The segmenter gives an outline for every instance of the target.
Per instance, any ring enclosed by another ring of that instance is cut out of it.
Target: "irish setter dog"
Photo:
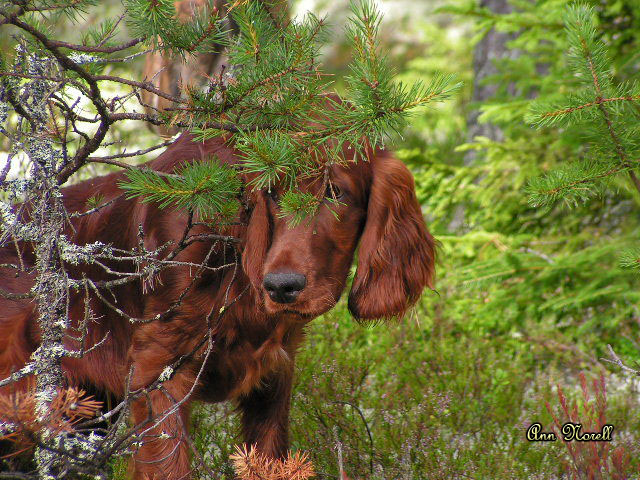
[[[382,319],[402,316],[434,279],[434,240],[426,228],[410,171],[387,151],[378,150],[369,160],[331,167],[330,179],[340,203],[322,204],[314,218],[293,227],[277,213],[280,188],[249,192],[235,223],[216,233],[204,224],[194,224],[189,238],[201,237],[204,241],[193,241],[173,260],[201,264],[209,253],[208,268],[194,281],[194,267],[179,264],[163,271],[152,285],[138,281],[114,287],[101,298],[95,295],[89,298],[93,314],[84,343],[85,348],[107,339],[82,358],[64,358],[63,366],[69,385],[88,386],[121,399],[129,382],[129,390],[141,389],[157,380],[169,365],[181,358],[187,359],[164,381],[163,388],[135,401],[131,411],[135,425],[175,408],[173,412],[147,433],[133,459],[134,478],[186,479],[190,474],[189,444],[185,438],[192,399],[211,402],[232,400],[241,412],[243,441],[276,458],[288,450],[288,417],[296,351],[303,341],[305,324],[335,306],[343,290],[358,245],[358,266],[348,299],[349,310],[356,319]],[[64,188],[64,202],[69,212],[89,211],[93,196],[110,203],[94,213],[72,219],[67,235],[79,246],[98,241],[126,250],[135,249],[140,240],[139,225],[144,233],[144,245],[148,251],[183,238],[189,214],[175,209],[160,209],[154,204],[124,197],[118,184],[125,178],[121,171]],[[22,367],[40,342],[33,301],[0,299],[0,380]],[[239,154],[218,137],[200,144],[185,133],[148,167],[168,174],[181,164],[215,157],[227,164],[239,164]],[[0,269],[0,287],[15,293],[30,291],[34,277],[5,268]],[[66,265],[71,278],[86,276],[98,282],[115,278],[94,265]],[[79,293],[70,297],[70,320],[77,326],[83,319],[86,297]],[[0,264],[19,263],[14,245],[0,247]],[[307,178],[299,187],[317,195],[320,182]],[[241,239],[235,244],[208,239],[218,233]],[[34,261],[32,248],[22,245],[22,260],[28,264]],[[114,310],[114,306],[132,317],[150,321],[132,322]],[[211,348],[206,356],[202,340],[211,334]],[[69,335],[68,348],[79,350],[80,344]],[[214,312],[217,324],[207,325]],[[25,381],[10,388],[27,388]],[[169,310],[171,314],[153,318]]]

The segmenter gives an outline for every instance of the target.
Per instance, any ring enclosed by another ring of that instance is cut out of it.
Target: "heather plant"
[[[606,417],[607,403],[607,395],[604,377],[594,378],[591,383],[593,398],[590,394],[588,380],[582,371],[579,376],[581,391],[580,405],[577,400],[570,401],[565,395],[561,386],[557,386],[559,409],[554,409],[548,401],[545,405],[551,415],[555,426],[554,431],[558,438],[562,438],[568,454],[565,460],[565,470],[571,479],[610,479],[620,480],[629,478],[629,454],[622,445],[612,448],[610,441],[593,442],[571,441],[577,436],[603,432],[613,432],[612,425],[607,423]]]

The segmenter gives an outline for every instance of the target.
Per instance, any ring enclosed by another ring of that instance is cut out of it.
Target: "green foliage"
[[[255,189],[265,189],[271,193],[271,187],[279,184],[289,188],[293,187],[296,176],[305,167],[309,168],[308,159],[304,155],[298,145],[293,142],[291,137],[279,131],[269,131],[265,132],[252,132],[241,135],[235,146],[243,155],[242,162],[246,173],[258,175],[250,182]]]
[[[292,227],[298,225],[306,218],[315,215],[321,202],[313,195],[309,193],[298,193],[291,191],[287,191],[282,197],[279,203],[282,210],[277,215],[283,218],[289,217],[289,225]]]
[[[611,176],[625,169],[609,158],[606,163],[603,159],[599,161],[592,159],[580,159],[560,166],[543,176],[530,180],[528,187],[529,201],[533,207],[545,206],[561,199],[571,206],[575,206],[581,202],[585,202],[597,194],[602,194],[608,185]]]
[[[553,419],[545,407],[545,402],[559,409],[553,378],[565,378],[564,361],[571,358],[571,352],[551,353],[567,346],[560,335],[528,342],[528,348],[522,348],[524,341],[516,336],[488,335],[481,331],[464,328],[465,320],[442,316],[434,306],[435,298],[426,297],[416,311],[415,317],[401,323],[363,327],[352,321],[344,303],[309,326],[305,347],[297,358],[297,374],[292,403],[291,434],[292,449],[309,452],[317,471],[331,478],[338,478],[338,442],[342,451],[344,470],[348,477],[378,480],[393,478],[496,478],[517,480],[533,476],[546,479],[560,477],[565,448],[561,441],[537,444],[525,440],[525,431],[530,422],[539,421],[546,428],[552,428]],[[233,479],[228,455],[233,452],[231,446],[241,440],[238,418],[227,405],[200,405],[193,416],[195,443],[213,471]],[[638,468],[638,447],[629,436],[640,427],[637,416],[627,414],[635,404],[632,385],[620,385],[612,377],[607,384],[608,401],[604,418],[616,426],[612,448],[621,447],[634,456],[628,472]],[[561,384],[569,398],[580,398],[577,378]],[[589,360],[581,358],[575,368],[594,368]],[[541,362],[552,362],[543,372],[535,367]]]
[[[440,314],[459,324],[465,332],[483,332],[483,336],[529,339],[521,344],[511,344],[512,353],[529,348],[529,343],[555,339],[592,359],[607,355],[606,344],[611,343],[617,352],[638,359],[638,349],[626,338],[637,338],[636,314],[638,278],[622,267],[619,254],[638,243],[637,196],[630,186],[625,167],[619,170],[626,175],[606,175],[621,165],[620,158],[600,109],[579,109],[580,119],[564,117],[561,123],[547,123],[534,132],[522,121],[536,112],[541,113],[567,107],[567,98],[577,98],[568,105],[581,106],[584,94],[591,102],[595,97],[592,79],[574,75],[565,52],[571,47],[562,28],[568,1],[517,2],[513,13],[485,15],[467,2],[455,2],[456,9],[465,8],[481,35],[493,25],[502,31],[517,32],[508,42],[508,47],[516,52],[496,62],[498,73],[485,81],[499,84],[494,97],[476,106],[482,112],[481,121],[499,125],[505,138],[501,142],[479,137],[457,148],[451,155],[448,144],[417,143],[397,153],[415,168],[417,190],[433,230],[442,244],[438,287],[442,298]],[[589,37],[608,46],[608,65],[599,69],[610,74],[610,88],[617,93],[630,95],[640,66],[637,57],[629,58],[627,42],[640,40],[639,29],[633,34],[616,25],[637,24],[638,18],[626,13],[635,9],[633,2],[622,2],[617,13],[604,6],[593,9],[594,25],[608,26]],[[610,101],[606,106],[622,142],[631,152],[638,121],[632,102]],[[552,188],[582,180],[569,196]],[[469,166],[463,156],[470,150],[477,152],[477,160]],[[465,115],[466,97],[458,98],[458,115]],[[439,63],[432,58],[435,68],[448,60],[444,53]],[[624,30],[626,41],[621,43],[617,32]]]
[[[81,21],[88,13],[91,7],[99,4],[99,0],[57,0],[53,1],[47,0],[35,1],[29,3],[29,7],[34,11],[43,10],[46,19],[48,23],[55,24],[55,22],[68,19],[75,23]]]
[[[361,128],[361,132],[376,144],[382,143],[389,130],[400,134],[406,123],[406,113],[410,108],[428,103],[433,99],[444,100],[460,87],[460,83],[452,84],[453,75],[441,75],[434,77],[428,87],[418,81],[408,88],[402,84],[394,83],[392,70],[387,67],[385,57],[380,55],[377,38],[380,24],[380,14],[367,2],[359,3],[352,1],[351,8],[354,15],[347,27],[347,32],[354,54],[354,62],[350,67],[351,75],[347,77],[347,87],[351,97],[356,105],[356,109],[343,108],[341,113],[346,115],[344,125],[352,124],[352,129]],[[374,119],[367,125],[363,124],[367,118]]]
[[[567,36],[567,41],[570,47],[567,53],[568,64],[574,71],[580,81],[595,88],[597,93],[604,95],[610,93],[611,83],[611,73],[608,54],[602,41],[598,40],[597,29],[593,20],[594,13],[593,9],[584,4],[578,3],[568,7],[564,16],[565,31]]]
[[[189,23],[182,23],[177,18],[173,0],[126,0],[124,4],[128,12],[127,22],[132,35],[144,38],[154,47],[181,55],[199,52],[216,51],[221,43],[227,39],[225,26],[221,16],[215,8],[213,0],[209,2],[208,8],[200,9]]]
[[[640,270],[640,248],[636,248],[630,249],[623,253],[620,257],[620,265],[622,268],[626,268]]]
[[[120,182],[120,187],[126,191],[128,198],[140,197],[146,202],[157,202],[160,208],[174,207],[192,210],[204,218],[219,216],[223,219],[229,219],[237,213],[239,202],[228,199],[238,196],[241,184],[236,171],[232,168],[214,161],[205,161],[186,164],[177,170],[175,174],[169,175],[161,175],[156,172],[146,169],[130,169],[125,172],[129,182]]]
[[[330,314],[313,326],[309,336],[309,347],[303,352],[294,402],[293,438],[296,448],[311,449],[317,469],[337,477],[337,464],[334,451],[312,447],[328,439],[342,442],[347,474],[350,478],[454,478],[459,477],[520,479],[535,475],[541,478],[553,478],[559,469],[558,457],[562,454],[563,443],[537,445],[527,441],[523,433],[529,423],[536,420],[550,427],[551,419],[544,407],[545,400],[556,405],[553,387],[539,371],[523,371],[522,367],[534,364],[544,358],[544,347],[534,344],[528,349],[512,350],[523,341],[515,337],[487,336],[480,332],[458,329],[463,324],[434,312],[432,299],[427,298],[416,312],[417,323],[410,319],[401,325],[379,325],[373,328],[363,329],[346,320],[346,308]],[[637,418],[624,414],[625,405],[612,400],[607,407],[606,419],[620,426],[621,431],[635,428]],[[623,442],[628,451],[638,451],[630,442]],[[552,366],[546,373],[550,375],[561,373]],[[366,425],[353,406],[361,410],[366,420]],[[367,433],[367,426],[371,430],[372,444]]]
[[[98,207],[102,204],[104,203],[104,196],[100,194],[97,194],[97,195],[89,197],[86,202],[86,207],[89,209],[97,208]]]

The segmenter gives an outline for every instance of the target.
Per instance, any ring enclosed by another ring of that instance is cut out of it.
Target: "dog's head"
[[[243,257],[243,267],[269,315],[288,312],[309,318],[322,314],[334,306],[342,293],[355,252],[359,243],[358,266],[349,297],[349,309],[356,319],[368,320],[401,316],[419,297],[425,286],[433,287],[435,254],[434,240],[427,230],[415,192],[413,177],[405,165],[387,152],[380,151],[371,161],[331,167],[329,184],[321,179],[308,179],[299,186],[302,191],[326,197],[314,217],[293,227],[279,213],[278,197],[283,194],[282,188],[272,187],[271,192],[261,191],[253,192],[253,209],[249,223]]]

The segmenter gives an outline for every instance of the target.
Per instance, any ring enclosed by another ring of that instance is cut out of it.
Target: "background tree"
[[[474,78],[472,101],[480,103],[493,97],[499,87],[495,84],[497,69],[495,63],[511,53],[506,44],[510,36],[503,32],[496,31],[495,26],[489,25],[488,30],[475,45],[473,58]],[[471,141],[477,136],[481,136],[498,141],[502,139],[502,133],[498,127],[489,123],[478,123],[480,112],[476,110],[471,115],[467,122],[469,139]],[[493,15],[499,15],[512,12],[512,8],[509,2],[505,0],[481,0],[480,9],[485,9]]]
[[[181,97],[185,87],[197,88],[201,87],[205,88],[209,79],[218,75],[229,67],[223,44],[214,50],[200,53],[183,58],[179,55],[170,55],[166,52],[155,51],[145,56],[143,77],[160,90],[168,93],[174,97]],[[203,0],[179,0],[174,3],[179,22],[188,22],[199,9],[206,9],[209,1]],[[148,113],[163,111],[167,108],[175,105],[168,99],[157,95],[147,90],[142,90],[140,95]],[[269,11],[272,21],[284,22],[289,19],[287,2],[281,0],[276,2],[267,2],[265,6]],[[152,130],[158,133],[166,135],[174,134],[179,130],[174,127],[148,125]],[[227,32],[232,38],[238,35],[238,26],[234,22],[231,16],[228,16]],[[223,12],[232,1],[218,0],[214,3],[214,9]]]

